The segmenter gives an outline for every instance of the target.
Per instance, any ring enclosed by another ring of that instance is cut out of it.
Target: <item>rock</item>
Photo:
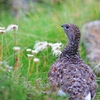
[[[22,14],[22,11],[25,11],[23,12],[28,11],[29,7],[29,4],[28,4],[30,0],[29,1],[27,0],[12,0],[12,14],[17,16]]]
[[[87,56],[90,62],[92,67],[94,68],[92,69],[96,69],[96,73],[99,73],[100,75],[100,20],[96,20],[96,21],[89,22],[83,25],[82,32],[83,32],[84,42],[86,46],[87,54]]]

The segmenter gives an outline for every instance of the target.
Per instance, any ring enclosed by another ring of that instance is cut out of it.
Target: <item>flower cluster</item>
[[[27,57],[30,59],[34,57],[34,58],[33,60],[36,64],[37,63],[40,61],[37,57],[36,59],[34,56],[35,55],[38,53],[36,50],[33,50],[29,48],[25,50],[27,51],[25,52],[28,52]]]
[[[32,60],[36,63],[40,61],[37,57],[36,59],[34,56],[35,55],[41,51],[42,51],[48,48],[49,47],[51,47],[53,52],[53,55],[59,56],[61,54],[61,50],[60,50],[62,46],[62,43],[48,43],[47,41],[41,42],[37,41],[39,42],[36,42],[34,46],[34,50],[30,49],[31,48],[26,49],[26,52],[28,52],[27,57],[29,58],[33,58],[34,57],[34,59]]]
[[[6,30],[5,27],[0,27],[0,34],[2,34],[8,31],[11,31],[16,30],[17,32],[18,28],[18,25],[12,24],[8,26]]]
[[[34,47],[35,51],[39,52],[42,51],[48,47],[49,45],[46,41],[42,42],[38,42],[40,41],[36,42],[35,46]]]
[[[53,55],[57,55],[56,56],[61,54],[61,50],[60,50],[62,46],[62,43],[53,43],[55,44],[50,43],[51,48],[52,46]]]
[[[51,47],[53,52],[53,55],[57,55],[56,56],[61,54],[61,50],[60,50],[62,46],[62,43],[49,43],[45,41],[43,42],[38,42],[40,41],[36,42],[35,46],[34,47],[35,51],[37,51],[37,53],[44,50],[45,49],[49,47]]]

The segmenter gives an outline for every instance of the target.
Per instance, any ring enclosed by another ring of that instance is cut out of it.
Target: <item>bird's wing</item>
[[[89,88],[86,82],[86,81],[82,76],[79,69],[78,70],[78,65],[70,64],[69,65],[65,65],[68,66],[65,68],[67,69],[63,71],[63,75],[62,82],[63,85],[61,85],[62,90],[64,90],[64,92],[67,92],[72,95],[70,96],[73,98],[78,98],[82,99],[87,96],[87,95],[89,92]]]
[[[93,98],[94,98],[96,92],[97,86],[96,81],[96,77],[94,73],[93,74],[93,70],[86,64],[84,62],[81,66],[80,68],[79,66],[79,69],[81,72],[82,77],[85,79],[89,87],[92,99]]]

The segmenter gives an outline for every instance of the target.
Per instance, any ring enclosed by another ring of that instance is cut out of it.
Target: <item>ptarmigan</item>
[[[48,75],[49,80],[53,87],[58,87],[60,92],[62,91],[64,95],[64,93],[68,93],[70,97],[69,100],[93,100],[94,96],[95,97],[97,86],[96,82],[96,78],[91,68],[86,64],[85,63],[81,58],[78,51],[79,44],[80,38],[80,31],[78,27],[76,25],[72,24],[65,24],[61,26],[63,27],[66,34],[68,38],[68,43],[64,50],[63,50],[61,54],[52,66],[50,71]]]

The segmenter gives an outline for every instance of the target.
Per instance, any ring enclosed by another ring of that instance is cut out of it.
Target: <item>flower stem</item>
[[[31,72],[32,74],[34,71],[34,63],[33,61]]]
[[[4,41],[3,43],[4,39],[3,34],[2,35],[2,47],[1,45],[2,51],[2,52],[1,56],[2,54],[1,58],[3,61],[3,54],[4,46],[3,48],[4,44]]]
[[[31,59],[28,59],[28,71],[27,76],[31,75],[30,74],[30,67]]]
[[[16,46],[17,39],[16,38],[16,33],[14,28],[14,46]]]
[[[14,48],[16,45],[16,31],[15,33],[16,30],[14,28]],[[14,50],[14,65],[16,61],[16,54]]]
[[[36,64],[36,75],[38,79],[38,64]]]

